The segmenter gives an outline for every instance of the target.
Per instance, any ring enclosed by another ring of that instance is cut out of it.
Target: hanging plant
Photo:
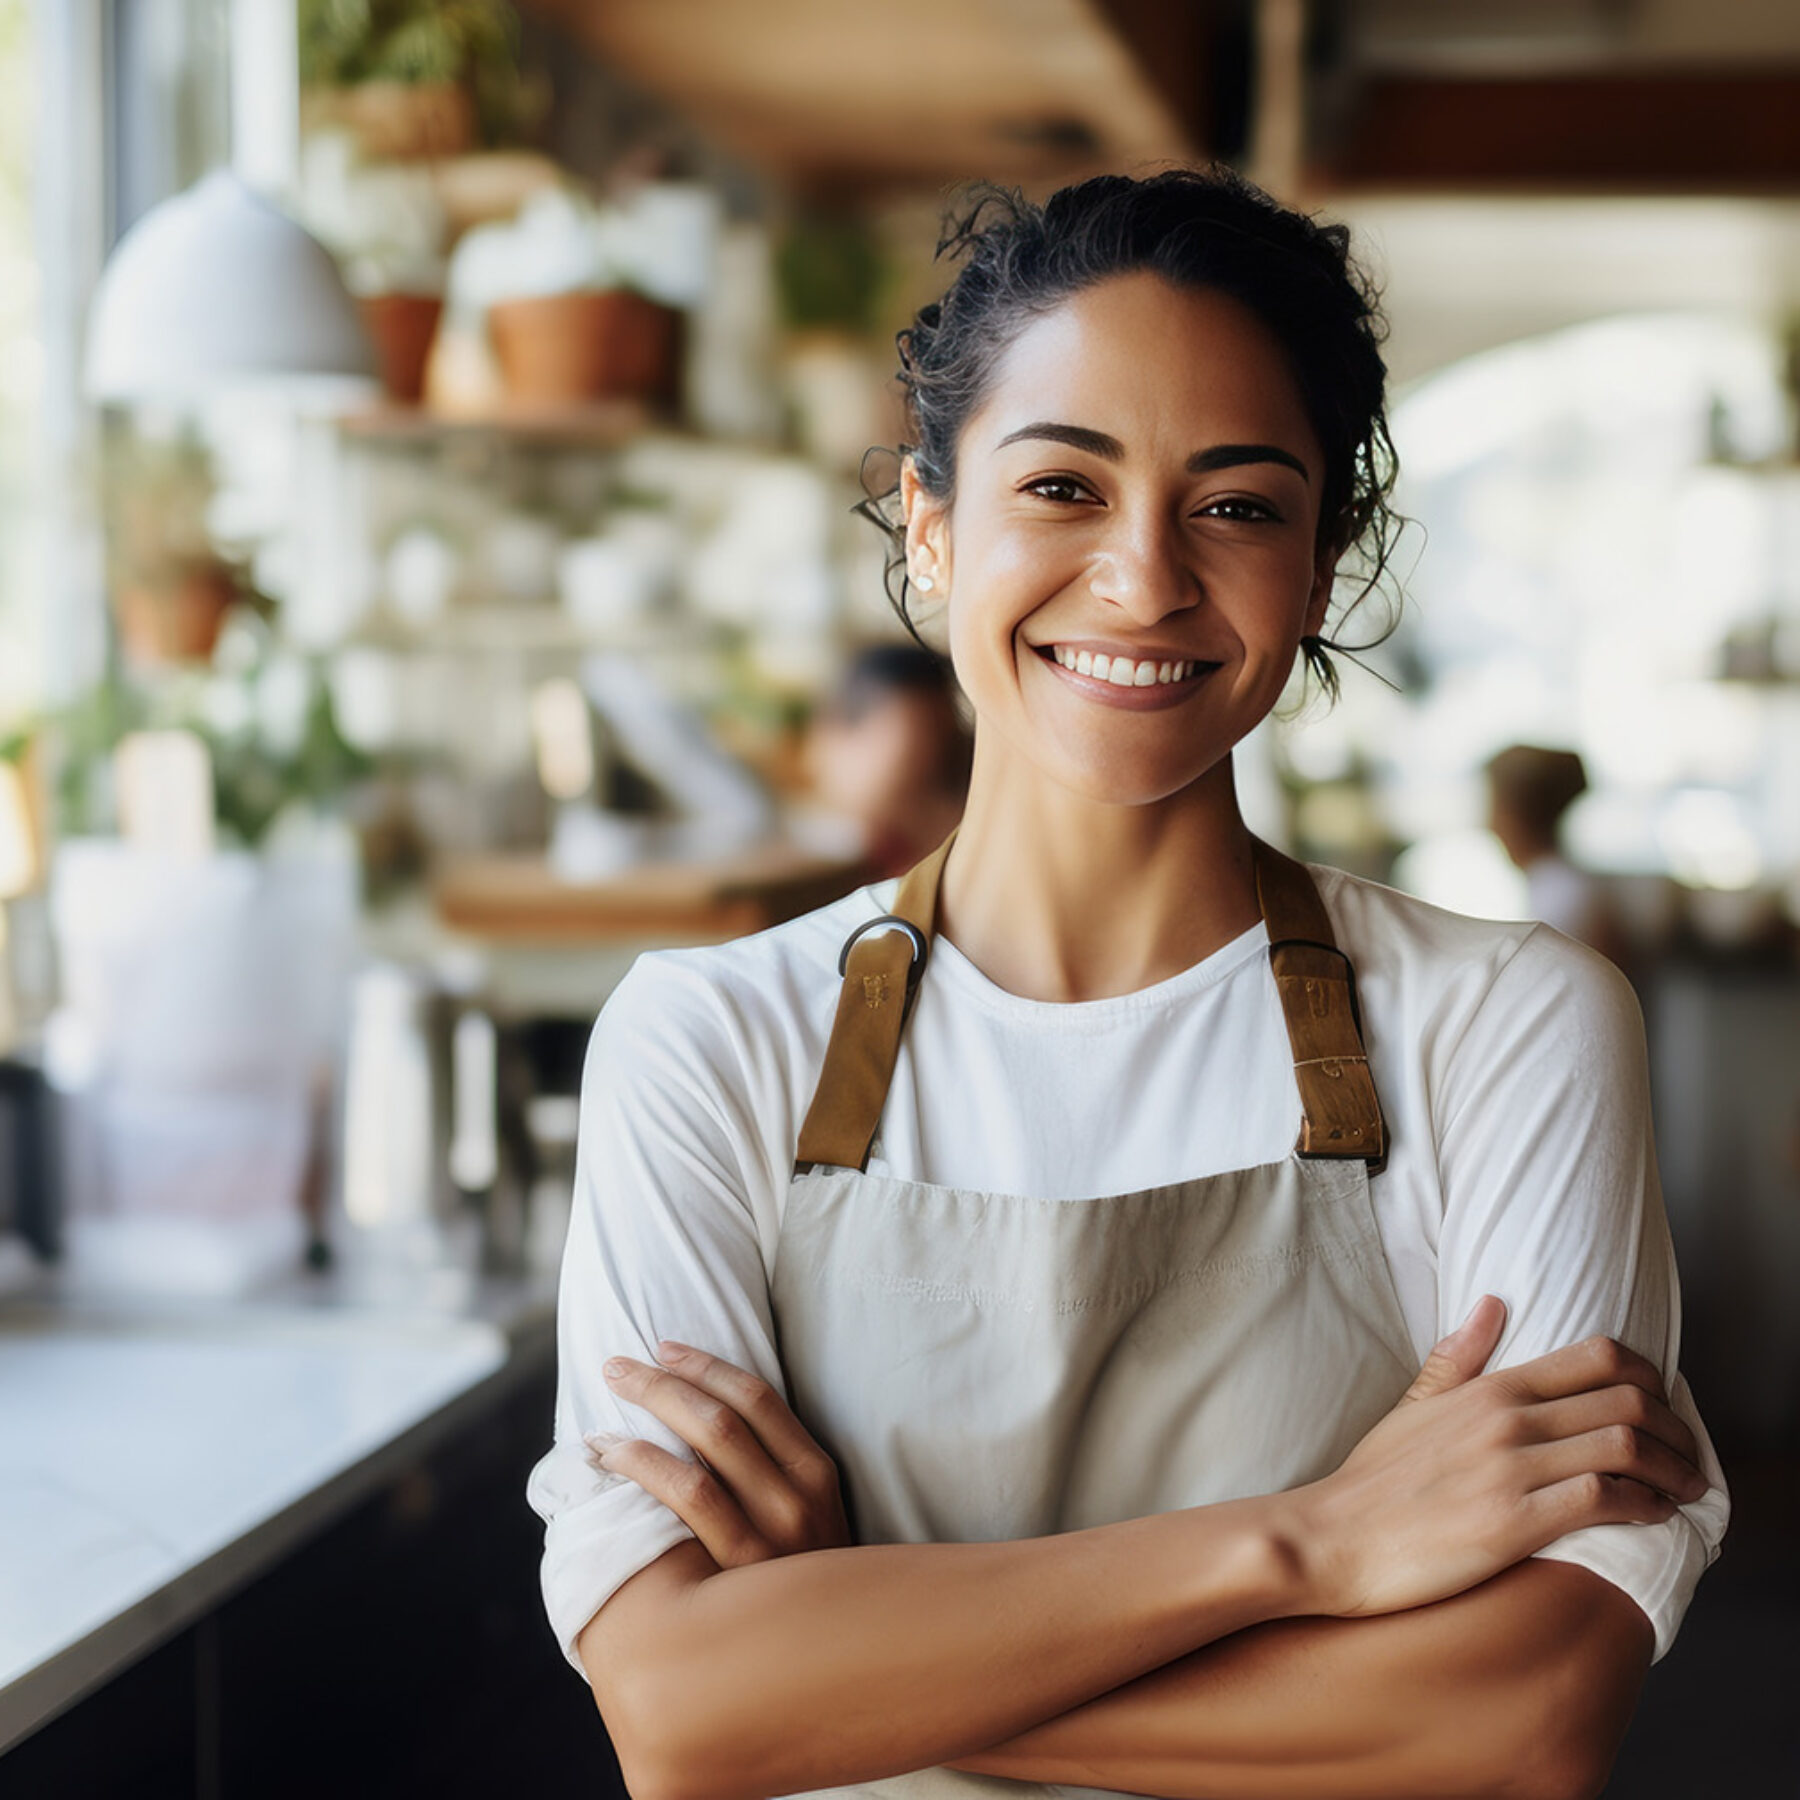
[[[886,260],[870,227],[851,217],[812,215],[796,220],[776,250],[775,273],[784,322],[795,331],[833,330],[864,338],[873,332],[888,271]]]
[[[300,76],[308,95],[308,125],[338,124],[352,129],[371,156],[443,155],[469,149],[476,135],[489,144],[516,141],[542,116],[547,100],[542,84],[522,75],[519,65],[520,24],[508,0],[298,0]]]

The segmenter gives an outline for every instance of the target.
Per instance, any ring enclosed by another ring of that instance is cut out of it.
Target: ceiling
[[[1148,60],[1091,0],[910,0],[898,7],[820,0],[532,0],[528,10],[564,29],[605,63],[672,105],[735,154],[804,188],[861,190],[940,184],[978,174],[1009,181],[1062,178],[1073,168],[1194,155],[1200,146]],[[1165,24],[1169,42],[1182,46],[1181,67],[1198,70],[1202,52],[1199,12],[1179,7]]]
[[[596,58],[674,106],[724,147],[800,189],[858,196],[982,175],[1032,185],[1090,170],[1215,154],[1256,162],[1258,113],[1287,112],[1292,153],[1277,184],[1325,194],[1342,190],[1800,193],[1800,0],[911,0],[895,8],[832,0],[530,0],[527,9],[590,48]]]

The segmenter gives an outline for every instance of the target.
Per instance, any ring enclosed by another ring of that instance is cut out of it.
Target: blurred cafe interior
[[[1734,1532],[1646,1693],[1607,1792],[1624,1800],[1799,1794],[1800,1380],[1800,11],[1791,0],[915,0],[901,9],[786,0],[0,0],[0,1792],[25,1796],[512,1795],[537,1779],[615,1781],[602,1728],[544,1626],[524,1481],[550,1424],[554,1301],[588,1028],[639,950],[754,931],[847,892],[943,835],[968,750],[955,695],[888,606],[882,538],[857,516],[868,450],[900,440],[892,334],[934,290],[937,221],[956,182],[985,176],[1040,194],[1084,173],[1215,158],[1352,227],[1385,292],[1405,538],[1335,707],[1298,696],[1238,754],[1245,813],[1274,842],[1470,913],[1545,920],[1604,949],[1635,983],[1648,1023],[1662,1180],[1684,1282],[1683,1364],[1734,1481]]]

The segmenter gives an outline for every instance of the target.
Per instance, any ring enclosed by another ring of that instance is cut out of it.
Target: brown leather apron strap
[[[864,1169],[886,1100],[906,1018],[929,952],[942,869],[955,836],[954,830],[941,846],[902,879],[892,913],[873,918],[852,935],[839,959],[843,984],[822,1070],[797,1145],[796,1173],[818,1164]]]
[[[1291,1045],[1304,1118],[1295,1152],[1304,1158],[1364,1160],[1375,1171],[1386,1161],[1386,1132],[1359,1030],[1351,965],[1338,947],[1312,877],[1304,866],[1258,842],[1255,846],[1256,893],[1270,939],[1270,959]],[[886,1100],[904,1027],[929,951],[941,873],[955,833],[902,879],[892,913],[873,918],[852,934],[839,960],[844,980],[821,1074],[800,1134],[796,1173],[818,1164],[864,1169]]]
[[[1372,1172],[1384,1166],[1387,1148],[1386,1131],[1360,1031],[1351,964],[1338,947],[1315,883],[1303,865],[1257,841],[1255,867],[1259,903],[1270,938],[1270,959],[1292,1050],[1304,1118],[1295,1152],[1305,1158],[1367,1161]]]
[[[894,916],[913,924],[929,942],[934,932],[938,898],[943,868],[956,837],[956,829],[952,830],[939,847],[909,871],[902,879],[896,895]]]

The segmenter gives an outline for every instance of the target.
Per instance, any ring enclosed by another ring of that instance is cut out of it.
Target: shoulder
[[[1418,966],[1440,971],[1450,967],[1474,968],[1490,978],[1514,956],[1538,928],[1531,922],[1481,919],[1453,912],[1382,884],[1328,866],[1308,865],[1343,947],[1361,971],[1396,973]]]
[[[589,1051],[590,1075],[597,1059],[643,1076],[664,1063],[692,1074],[696,1068],[718,1071],[804,1046],[828,1031],[839,985],[838,958],[844,940],[857,925],[883,911],[890,894],[885,886],[860,889],[830,904],[763,931],[720,944],[651,951],[641,954],[607,1001],[596,1024]]]
[[[1440,1168],[1455,1145],[1475,1145],[1499,1167],[1530,1141],[1548,1157],[1609,1131],[1634,1157],[1650,1098],[1642,1013],[1630,982],[1603,956],[1542,923],[1469,918],[1334,869],[1315,869],[1321,895],[1355,975],[1375,1084],[1404,1122],[1417,1120],[1416,1142],[1435,1145]],[[1481,1135],[1481,1121],[1492,1123],[1511,1147],[1505,1157]]]
[[[652,951],[640,955],[614,997],[632,1006],[708,995],[732,1006],[755,1008],[781,1005],[797,997],[809,998],[822,988],[836,993],[839,955],[846,937],[859,925],[883,912],[890,898],[888,883],[859,889],[831,903],[770,928],[722,943]]]
[[[1524,1056],[1544,1075],[1559,1066],[1577,1075],[1608,1076],[1643,1059],[1643,1024],[1635,992],[1615,966],[1593,950],[1539,922],[1486,920],[1460,915],[1367,880],[1321,866],[1313,871],[1340,942],[1354,968],[1364,1013],[1370,1024],[1371,1055],[1382,1045],[1447,1075],[1459,1067],[1494,1067],[1504,1060]]]
[[[1640,1013],[1632,986],[1609,960],[1577,941],[1539,922],[1483,919],[1456,913],[1383,885],[1325,866],[1310,866],[1342,947],[1356,968],[1359,985],[1373,980],[1411,987],[1428,987],[1475,1006],[1518,989],[1561,1004],[1637,1021]]]

